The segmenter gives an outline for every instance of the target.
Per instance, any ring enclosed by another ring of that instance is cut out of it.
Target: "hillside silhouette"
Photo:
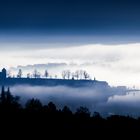
[[[39,72],[35,69],[33,73],[34,74],[27,73],[27,77],[22,77],[22,71],[20,68],[16,76],[15,75],[11,77],[11,76],[4,67],[0,73],[0,86],[5,85],[5,86],[22,85],[40,86],[53,86],[51,87],[57,86],[61,86],[78,87],[91,87],[96,88],[100,87],[105,88],[109,88],[109,86],[107,82],[105,81],[99,81],[94,78],[94,80],[91,80],[89,75],[86,71],[82,70],[78,70],[73,73],[72,73],[68,70],[66,70],[62,71],[62,78],[57,78],[57,74],[53,79],[51,75],[49,78],[49,74],[47,70],[45,70],[45,72],[43,76],[41,76],[40,72]]]

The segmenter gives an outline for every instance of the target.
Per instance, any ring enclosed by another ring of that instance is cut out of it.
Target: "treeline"
[[[24,126],[29,127],[26,129],[33,129],[37,128],[37,129],[43,126],[46,129],[74,129],[83,130],[102,129],[106,128],[111,129],[115,128],[120,129],[129,129],[140,128],[140,118],[136,119],[128,116],[125,116],[113,115],[106,118],[103,118],[98,112],[94,112],[92,116],[90,112],[87,107],[79,107],[76,111],[75,113],[71,111],[69,107],[65,106],[64,105],[63,109],[58,109],[54,103],[52,102],[48,103],[48,105],[42,105],[42,103],[37,99],[32,99],[28,100],[24,108],[19,102],[20,98],[11,94],[9,89],[5,93],[4,89],[2,89],[2,93],[0,95],[0,123],[1,127],[6,127],[7,125],[8,129],[13,129],[10,127],[14,126],[19,127]]]
[[[77,70],[74,72],[69,71],[71,70],[63,70],[61,74],[61,78],[64,79],[75,79],[79,80],[77,79],[82,80],[80,79],[84,80],[88,80],[92,78],[90,76],[89,73],[85,70]],[[31,73],[27,73],[25,77],[25,74],[24,77],[29,78],[52,78],[52,75],[47,71],[49,70],[45,70],[43,74],[36,69]],[[21,78],[23,77],[23,73],[22,69],[19,69],[17,73],[18,74],[12,75],[13,74],[9,71],[7,74],[7,77],[10,78]],[[58,79],[58,75],[54,75],[55,80],[57,77]]]

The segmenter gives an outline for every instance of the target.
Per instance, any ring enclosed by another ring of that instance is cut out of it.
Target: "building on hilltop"
[[[0,79],[6,79],[7,72],[5,68],[4,67],[0,73]]]

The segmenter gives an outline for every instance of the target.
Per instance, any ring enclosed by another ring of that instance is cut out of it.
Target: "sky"
[[[76,69],[86,69],[92,77],[96,77],[100,80],[106,80],[112,85],[123,85],[140,87],[140,65],[139,67],[140,59],[140,8],[140,2],[136,0],[66,0],[0,0],[0,68],[5,67],[7,68],[14,67],[21,65],[25,66],[29,64],[45,64],[50,62],[55,63],[65,63],[68,65],[67,69],[75,70]],[[71,63],[75,63],[75,67],[71,67]]]
[[[1,18],[0,27],[1,31],[6,32],[11,32],[16,34],[18,32],[30,33],[31,34],[36,32],[41,33],[47,34],[54,33],[61,34],[59,33],[66,34],[84,34],[105,35],[109,34],[111,35],[114,33],[120,35],[120,33],[126,35],[129,33],[136,34],[140,33],[138,29],[140,29],[139,25],[140,21],[139,15],[140,11],[140,2],[137,0],[79,0],[19,0],[0,0],[0,20]]]

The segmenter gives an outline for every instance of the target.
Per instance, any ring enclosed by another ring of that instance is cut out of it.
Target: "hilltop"
[[[7,72],[5,68],[4,69],[3,67],[2,72],[0,72],[0,85],[8,85],[6,86],[15,85],[27,85],[38,86],[36,85],[41,86],[64,86],[81,87],[87,86],[93,87],[91,86],[96,87],[109,87],[108,83],[105,81],[99,81],[95,79],[94,80],[86,79],[73,79],[75,78],[69,79],[67,79],[63,78],[65,79],[49,78],[42,78],[38,77],[30,78],[32,77],[22,78],[21,76],[19,77],[7,77]]]

